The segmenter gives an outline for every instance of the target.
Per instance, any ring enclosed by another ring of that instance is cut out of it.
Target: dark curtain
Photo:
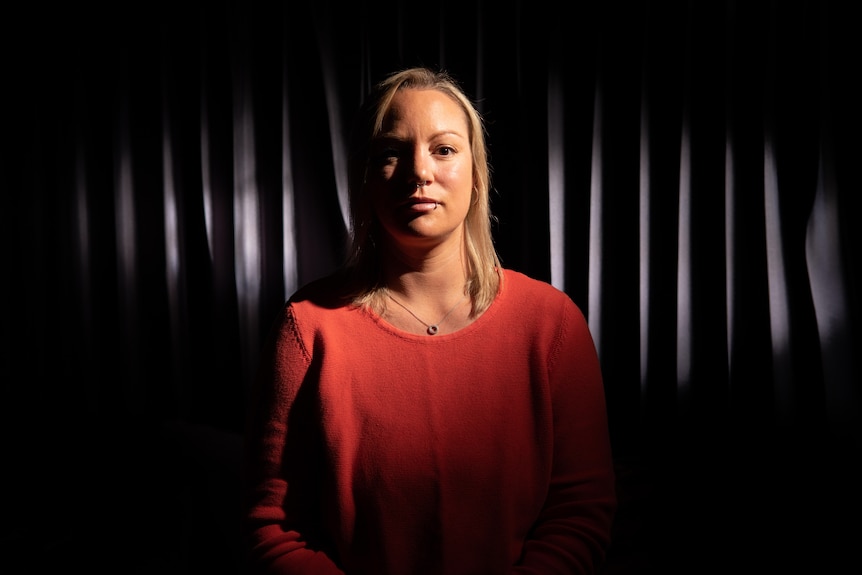
[[[602,360],[621,505],[606,573],[713,572],[758,573],[795,565],[821,574],[853,555],[859,524],[860,298],[860,45],[848,2],[540,2],[472,0],[429,3],[319,0],[311,3],[179,2],[36,5],[6,8],[3,47],[6,151],[2,155],[3,272],[2,411],[7,468],[3,515],[9,525],[3,573],[38,573],[72,565],[98,572],[237,572],[236,503],[244,398],[268,324],[293,289],[339,265],[347,241],[344,140],[352,113],[372,83],[398,67],[420,63],[445,68],[461,81],[486,118],[492,167],[496,240],[504,265],[552,283],[572,296],[587,315]]]

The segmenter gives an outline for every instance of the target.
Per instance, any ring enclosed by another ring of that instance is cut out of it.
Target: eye
[[[449,146],[439,146],[441,147],[437,148],[436,153],[443,156],[447,156],[452,155],[456,153],[456,151],[453,147]]]
[[[372,163],[378,166],[382,166],[391,164],[398,160],[400,153],[397,149],[389,147],[375,151],[371,158]]]

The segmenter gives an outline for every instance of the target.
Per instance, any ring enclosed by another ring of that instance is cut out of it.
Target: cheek
[[[368,194],[370,210],[374,216],[378,215],[380,208],[385,202],[385,187],[378,185],[369,185],[368,190]]]
[[[386,181],[379,180],[373,183],[369,182],[367,189],[368,197],[368,203],[370,214],[374,219],[379,219],[387,213],[395,200],[394,193],[395,187],[388,184]]]
[[[468,163],[455,167],[443,174],[441,174],[441,178],[445,178],[449,186],[457,195],[459,200],[463,200],[464,202],[469,204],[471,199],[473,184],[473,179],[472,166]]]

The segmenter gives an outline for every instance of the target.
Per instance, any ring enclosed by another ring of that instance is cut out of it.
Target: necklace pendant
[[[388,297],[396,304],[402,308],[422,324],[426,326],[426,333],[431,336],[437,334],[439,330],[438,326],[442,323],[469,297],[469,293],[465,293],[464,297],[449,310],[444,317],[435,324],[427,324],[407,307],[388,293]]]

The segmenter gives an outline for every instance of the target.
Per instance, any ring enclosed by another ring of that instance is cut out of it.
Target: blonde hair
[[[467,119],[472,156],[474,197],[465,220],[465,246],[467,261],[467,290],[473,302],[472,313],[477,316],[490,305],[497,293],[501,279],[499,271],[501,264],[494,245],[491,226],[493,218],[490,207],[490,169],[487,153],[483,118],[457,82],[446,71],[436,71],[423,67],[414,67],[393,73],[376,85],[360,109],[351,133],[348,152],[348,185],[351,234],[345,267],[353,301],[356,305],[367,305],[379,310],[384,306],[383,299],[385,292],[378,250],[374,238],[377,225],[370,197],[364,188],[369,159],[369,146],[382,130],[383,121],[390,108],[393,97],[400,89],[432,89],[447,95],[460,105]]]

